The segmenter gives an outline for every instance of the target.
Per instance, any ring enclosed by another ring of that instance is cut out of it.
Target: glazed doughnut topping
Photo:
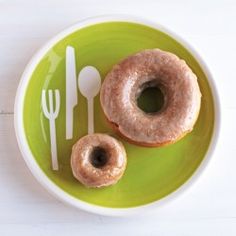
[[[116,131],[128,140],[136,144],[146,146],[160,146],[176,142],[187,133],[191,131],[197,119],[200,108],[201,100],[201,95],[196,76],[185,62],[172,53],[167,52],[156,49],[148,49],[128,57],[113,67],[106,77],[101,89],[100,96],[101,104],[105,115]],[[139,96],[149,88],[156,88],[161,95],[162,102],[157,110],[146,111],[139,106]]]
[[[71,164],[73,175],[77,179],[83,184],[88,187],[99,187],[111,185],[115,184],[122,176],[126,167],[126,153],[124,148],[122,144],[114,138],[106,134],[90,134],[92,135],[87,135],[78,140],[78,142],[73,146],[71,158]]]

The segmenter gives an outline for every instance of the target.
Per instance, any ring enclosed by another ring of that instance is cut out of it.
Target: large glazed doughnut
[[[122,143],[118,141],[114,138],[108,135],[104,134],[93,134],[82,137],[73,147],[71,158],[71,164],[72,170],[74,177],[87,187],[101,187],[115,184],[122,176],[126,167],[127,160],[126,159],[126,153]]]
[[[186,134],[192,130],[199,113],[201,101],[201,95],[196,76],[184,61],[179,58],[174,54],[157,49],[148,49],[128,57],[113,67],[106,77],[101,89],[100,96],[101,104],[106,117],[113,127],[118,132],[129,141],[136,144],[144,146],[161,146],[176,142]],[[147,113],[140,109],[137,104],[137,99],[146,87],[158,87],[162,92],[164,99],[164,103],[162,107],[158,112],[152,113]]]

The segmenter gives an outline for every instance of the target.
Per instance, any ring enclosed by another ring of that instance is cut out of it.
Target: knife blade
[[[74,108],[77,104],[78,95],[77,94],[76,74],[76,68],[75,53],[75,49],[71,46],[67,46],[66,51],[66,139],[72,139],[73,137],[73,116]]]

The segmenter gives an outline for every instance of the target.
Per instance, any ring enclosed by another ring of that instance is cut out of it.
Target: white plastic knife
[[[74,108],[77,104],[77,96],[76,72],[75,53],[75,49],[71,46],[67,46],[66,51],[66,139],[72,139],[73,137],[73,114]]]

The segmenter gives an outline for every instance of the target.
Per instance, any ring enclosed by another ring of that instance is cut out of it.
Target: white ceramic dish
[[[43,186],[51,193],[64,202],[83,210],[103,215],[117,216],[124,215],[128,215],[141,212],[148,209],[153,209],[161,206],[176,198],[191,186],[199,177],[208,164],[211,158],[216,145],[220,127],[220,106],[219,99],[215,83],[207,66],[203,60],[195,50],[187,43],[175,34],[162,26],[159,25],[140,18],[128,16],[115,15],[113,16],[103,16],[87,19],[76,24],[63,31],[52,39],[36,53],[27,66],[22,76],[17,92],[15,100],[15,113],[14,120],[17,140],[23,157],[32,173]],[[214,131],[211,142],[206,155],[204,159],[192,177],[183,185],[171,194],[164,198],[155,202],[141,206],[126,208],[112,208],[95,205],[80,200],[72,196],[61,189],[46,176],[35,161],[29,147],[24,133],[22,112],[25,92],[32,73],[36,66],[47,51],[61,39],[75,31],[97,23],[110,22],[114,21],[139,23],[161,31],[169,35],[175,39],[188,49],[198,62],[206,75],[211,88],[214,100],[215,118],[215,124]]]

